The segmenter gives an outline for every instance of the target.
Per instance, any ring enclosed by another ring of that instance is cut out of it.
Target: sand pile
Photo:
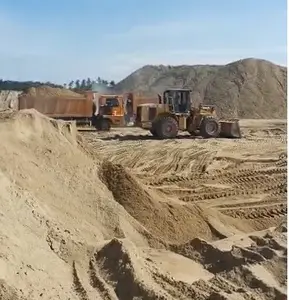
[[[284,299],[284,274],[287,252],[284,242],[288,228],[280,225],[278,230],[219,240],[226,234],[217,229],[209,222],[210,216],[218,219],[218,215],[203,209],[199,206],[164,203],[162,198],[146,189],[120,166],[100,161],[77,135],[74,123],[56,121],[43,116],[34,110],[23,110],[0,118],[0,137],[2,142],[0,152],[0,298],[16,300],[45,299],[79,299],[83,300],[102,299],[205,299]],[[160,240],[161,249],[149,248],[153,240]],[[218,222],[229,221],[229,217]],[[228,222],[227,227],[235,225]]]
[[[214,209],[210,209],[201,204],[186,203],[175,200],[168,201],[168,199],[164,198],[164,194],[158,194],[154,191],[150,190],[139,182],[121,165],[106,161],[102,163],[100,170],[100,177],[112,193],[115,200],[123,206],[127,212],[142,224],[156,237],[163,240],[166,243],[181,243],[196,237],[201,237],[207,240],[214,240],[226,237],[243,232],[249,232],[255,229],[254,223],[245,221],[240,221],[220,213]]]
[[[195,239],[185,244],[172,247],[172,252],[164,249],[160,250],[145,248],[136,248],[127,240],[114,239],[95,252],[90,264],[93,276],[104,278],[106,282],[110,282],[116,294],[112,293],[108,284],[102,283],[104,299],[114,299],[115,294],[120,299],[199,299],[204,300],[223,299],[227,300],[234,299],[286,299],[286,288],[287,284],[286,275],[286,263],[287,257],[286,234],[271,230],[256,232],[249,235],[242,235],[210,243],[199,239]],[[99,280],[93,280],[97,286],[101,284]]]
[[[32,87],[27,90],[23,95],[27,96],[28,97],[42,97],[40,98],[48,97],[46,98],[53,97],[74,97],[78,98],[83,96],[68,89],[60,88],[55,88],[48,86],[40,86],[38,87]]]
[[[18,105],[18,95],[21,93],[17,91],[0,91],[0,112],[6,110],[13,109],[17,109]]]
[[[102,164],[100,171],[100,176],[109,189],[113,193],[114,199],[124,207],[129,213],[149,230],[155,236],[162,239],[167,242],[184,242],[197,236],[201,236],[208,240],[219,238],[222,234],[215,230],[208,220],[208,214],[203,210],[201,206],[195,205],[185,205],[169,203],[165,202],[157,195],[148,190],[138,182],[120,165],[110,163],[107,161]]]
[[[75,126],[66,122],[55,121],[47,118],[32,110],[18,112],[0,121],[0,134],[1,138],[0,163],[0,279],[4,279],[8,286],[17,287],[18,292],[28,299],[39,299],[41,293],[43,299],[53,298],[68,299],[77,299],[72,286],[72,263],[74,259],[80,269],[88,258],[90,246],[95,246],[100,241],[110,238],[127,236],[137,244],[145,244],[144,239],[137,232],[138,225],[112,198],[106,188],[97,177],[97,162],[80,150],[77,145]]]
[[[204,65],[158,66],[148,65],[136,71],[121,81],[116,85],[116,89],[122,91],[142,91],[149,95],[154,95],[160,93],[169,88],[190,88],[192,91],[192,101],[196,105],[201,102],[216,105],[220,115],[227,117],[252,118],[286,118],[287,114],[287,68],[277,65],[265,60],[259,59],[249,58],[230,63],[226,65]]]

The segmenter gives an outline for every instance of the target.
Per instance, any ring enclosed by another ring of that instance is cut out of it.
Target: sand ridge
[[[287,68],[262,59],[252,58],[245,58],[223,65],[185,65],[175,66],[153,65],[147,65],[137,70],[119,82],[115,88],[119,91],[130,91],[141,92],[145,95],[151,96],[160,93],[169,88],[188,88],[192,91],[191,95],[193,104],[197,106],[200,103],[211,104],[216,106],[219,116],[234,118],[286,118],[287,114]]]
[[[56,97],[70,97],[78,98],[82,97],[82,95],[68,89],[62,88],[57,88],[44,85],[41,86],[28,88],[22,95],[22,96],[29,97],[39,97],[43,98]]]
[[[260,126],[248,123],[241,125],[245,138],[239,141],[225,140],[194,140],[183,137],[174,141],[157,141],[144,131],[133,129],[114,130],[110,133],[78,132],[74,123],[57,121],[47,118],[32,109],[3,115],[0,119],[0,190],[0,296],[4,299],[79,299],[83,300],[100,299],[286,299],[287,224],[283,222],[287,214],[287,166],[285,125],[270,123]]]

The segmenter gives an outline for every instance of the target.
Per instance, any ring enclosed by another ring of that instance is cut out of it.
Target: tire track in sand
[[[278,206],[286,202],[287,189],[286,185],[287,177],[287,164],[286,143],[280,137],[280,132],[273,130],[268,139],[268,133],[262,134],[264,130],[260,127],[257,136],[250,136],[249,140],[245,138],[239,140],[217,139],[204,140],[200,139],[192,139],[160,140],[147,139],[143,136],[138,140],[119,141],[115,140],[106,141],[96,140],[90,137],[91,141],[99,146],[98,151],[101,156],[115,163],[119,163],[128,168],[141,182],[159,193],[164,195],[164,199],[177,198],[185,204],[198,203],[217,209],[224,214],[230,215],[236,218],[251,218],[259,211],[258,218],[267,218],[267,211],[272,211],[272,216],[283,215],[288,212]],[[253,215],[249,213],[254,209]],[[239,209],[240,213],[236,214]]]

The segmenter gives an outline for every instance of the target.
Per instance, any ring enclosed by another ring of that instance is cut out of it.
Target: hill
[[[287,92],[287,68],[277,65],[265,60],[259,59],[249,58],[230,63],[226,65],[200,65],[190,66],[186,65],[178,66],[156,66],[148,65],[134,72],[116,85],[116,89],[120,91],[140,91],[147,95],[151,95],[157,93],[161,93],[167,88],[175,87],[186,88],[191,88],[193,100],[196,105],[201,102],[208,104],[213,104],[217,106],[221,115],[225,117],[254,118],[286,118]]]

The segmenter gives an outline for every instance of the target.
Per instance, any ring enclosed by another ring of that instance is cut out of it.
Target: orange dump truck
[[[95,102],[96,107],[93,119],[93,125],[99,130],[109,130],[113,126],[119,127],[126,126],[129,124],[134,124],[136,113],[137,107],[139,104],[150,103],[158,103],[158,97],[152,98],[136,97],[131,93],[127,93],[122,95],[98,95],[97,98],[98,98]]]
[[[46,96],[48,97],[31,96],[24,94],[19,96],[18,101],[18,109],[29,109],[33,108],[45,115],[49,117],[57,119],[70,120],[75,120],[81,122],[89,122],[92,116],[93,112],[93,98],[91,94],[83,95],[78,96],[80,97],[71,96]]]
[[[109,130],[113,126],[119,127],[120,126],[125,126],[126,122],[125,115],[126,114],[125,107],[125,101],[123,95],[113,95],[115,94],[107,95],[109,94],[103,95],[97,94],[93,102],[95,106],[93,110],[92,125],[96,127],[99,130]]]
[[[153,98],[137,97],[132,93],[107,95],[90,92],[86,92],[83,96],[77,97],[60,96],[46,97],[33,97],[25,95],[21,95],[18,102],[19,109],[28,109],[33,108],[37,110],[41,113],[51,118],[67,120],[74,120],[78,123],[87,123],[94,126],[99,130],[109,130],[113,126],[124,126],[130,122],[133,121],[136,114],[136,109],[139,104],[148,103],[158,103],[158,97]]]

